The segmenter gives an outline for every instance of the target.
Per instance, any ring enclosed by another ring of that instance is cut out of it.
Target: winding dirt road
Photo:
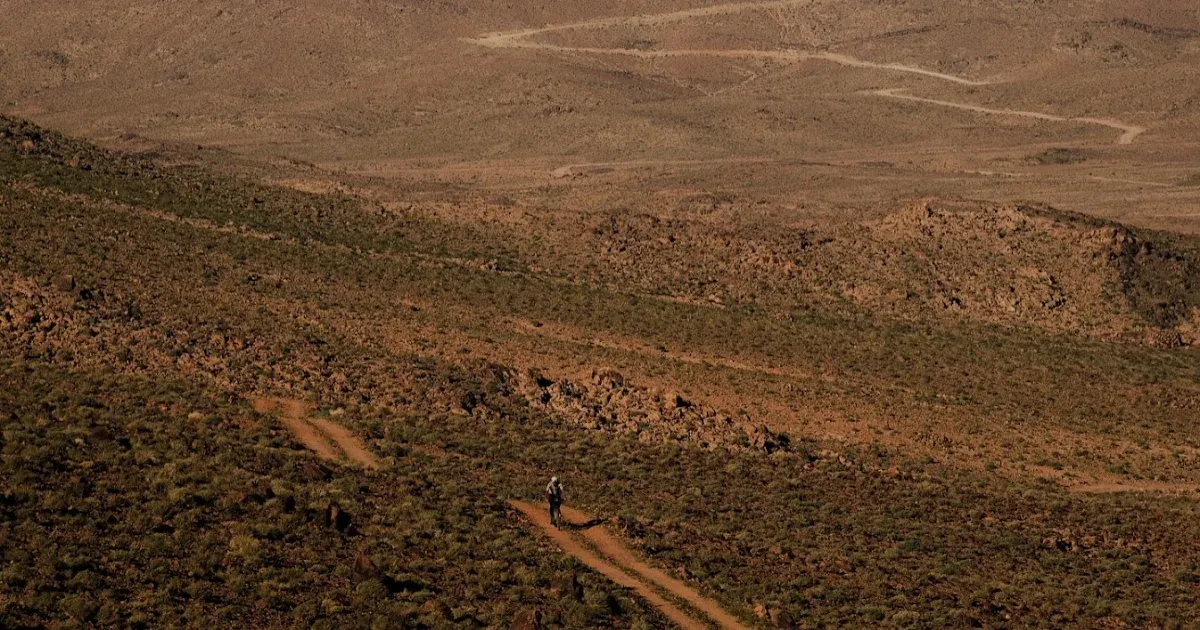
[[[644,59],[654,59],[689,56],[706,56],[728,58],[766,59],[792,63],[809,60],[821,60],[849,67],[913,74],[962,85],[983,86],[994,84],[998,81],[971,79],[904,64],[872,62],[841,53],[799,50],[707,49],[646,50],[627,48],[574,47],[530,41],[531,37],[547,33],[581,29],[596,29],[653,25],[680,21],[699,17],[714,16],[811,4],[811,0],[772,0],[774,1],[726,4],[655,14],[603,18],[517,30],[492,33],[463,40],[476,45],[490,48],[527,49],[551,52],[602,55],[618,55]],[[898,88],[869,92],[878,96],[900,99],[987,114],[1041,119],[1046,121],[1081,123],[1109,127],[1123,132],[1115,143],[1123,145],[1130,144],[1147,129],[1108,118],[1068,117],[1029,111],[988,108],[970,104],[911,96]],[[555,176],[569,175],[574,165],[555,170]]]
[[[703,613],[720,627],[735,630],[749,630],[746,626],[719,606],[682,582],[644,563],[602,526],[579,527],[578,524],[595,522],[591,517],[577,510],[564,506],[563,515],[576,526],[558,530],[550,522],[545,508],[526,502],[513,500],[509,503],[534,523],[566,552],[620,585],[635,591],[682,628],[707,628],[707,624],[692,617],[663,597],[658,589],[683,600]],[[578,531],[595,551],[581,542],[571,531]],[[640,579],[630,573],[640,574]]]
[[[1115,143],[1123,145],[1131,144],[1135,138],[1145,132],[1145,128],[1110,119],[1083,117],[1074,118],[1036,112],[1004,109],[993,109],[980,106],[914,96],[904,93],[903,87],[865,92],[878,96],[911,101],[993,115],[999,115],[1030,118],[1058,122],[1074,122],[1104,126],[1122,131],[1122,134]]]
[[[963,85],[976,86],[991,85],[990,81],[979,81],[942,73],[918,67],[899,64],[873,62],[838,53],[804,51],[791,49],[777,50],[731,49],[693,49],[647,50],[623,48],[572,47],[524,41],[506,41],[505,45],[492,47],[531,49],[567,53],[582,53],[604,55],[619,55],[645,59],[654,59],[693,56],[703,56],[731,58],[766,59],[787,62],[798,62],[808,60],[821,60],[852,67],[865,68],[922,75]],[[476,43],[480,40],[470,40]]]
[[[604,18],[535,28],[493,33],[464,40],[483,47],[529,49],[557,52],[628,56],[647,59],[693,56],[763,59],[791,62],[810,60],[822,60],[846,66],[915,74],[964,85],[976,86],[989,85],[990,81],[975,80],[903,64],[873,62],[838,53],[794,50],[706,49],[645,50],[625,48],[572,47],[529,41],[528,38],[541,34],[570,30],[653,25],[707,16],[728,15],[744,12],[810,4],[813,0],[779,0],[775,1],[727,4],[656,14]]]
[[[701,17],[735,14],[753,10],[763,10],[813,4],[813,0],[768,0],[759,2],[732,3],[654,14],[600,18],[590,20],[509,31],[490,33],[468,41],[484,46],[499,48],[512,47],[519,40],[541,34],[566,30],[655,25]]]

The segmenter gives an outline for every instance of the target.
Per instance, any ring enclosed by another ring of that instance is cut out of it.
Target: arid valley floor
[[[1189,628],[1200,615],[1200,5],[1146,0],[859,0],[496,2],[386,0],[229,2],[0,0],[0,627],[414,627]],[[541,492],[551,474],[565,480],[571,527],[551,528]]]

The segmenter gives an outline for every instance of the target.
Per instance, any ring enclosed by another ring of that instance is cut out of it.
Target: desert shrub
[[[332,480],[314,482],[303,475],[311,455],[259,439],[283,429],[270,424],[240,426],[229,419],[246,414],[245,403],[235,403],[197,383],[140,380],[62,371],[40,364],[4,362],[0,364],[0,411],[10,418],[5,430],[29,438],[20,444],[7,439],[0,453],[0,508],[4,568],[0,577],[11,603],[0,610],[0,626],[11,627],[71,622],[146,627],[204,620],[219,625],[304,625],[346,627],[500,624],[523,606],[554,607],[559,603],[546,588],[584,570],[546,555],[535,538],[512,526],[503,503],[486,484],[474,483],[454,462],[399,460],[394,468],[367,476],[353,469],[340,469]],[[632,618],[662,622],[639,601],[610,594],[603,579],[588,579],[585,602],[572,602],[563,622],[574,627],[627,626]],[[321,524],[320,511],[332,498],[352,514],[354,531],[340,533]],[[361,576],[353,566],[361,550],[381,569],[378,576]],[[146,450],[142,466],[132,466],[134,449]],[[86,396],[91,413],[79,414],[79,396]]]

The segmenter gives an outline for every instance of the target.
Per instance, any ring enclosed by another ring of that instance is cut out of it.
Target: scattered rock
[[[307,481],[318,482],[328,481],[332,479],[332,471],[324,466],[314,461],[305,461],[300,467],[300,476]]]
[[[356,554],[353,566],[353,572],[356,578],[360,580],[376,579],[381,581],[386,577],[383,571],[379,569],[366,553],[365,549],[360,548]]]
[[[113,441],[114,437],[108,429],[104,427],[96,427],[89,430],[88,441],[92,443],[104,443]]]
[[[789,629],[797,627],[793,617],[786,610],[778,609],[771,609],[769,612],[770,621],[776,628]]]
[[[76,286],[75,278],[70,275],[65,274],[57,276],[54,280],[54,285],[56,289],[65,293],[71,293],[75,290]]]
[[[450,607],[439,600],[431,599],[422,604],[421,611],[426,614],[440,620],[447,620],[451,618],[452,614]]]
[[[536,371],[507,375],[518,380],[515,388],[523,394],[530,405],[551,413],[578,427],[636,435],[640,441],[684,441],[698,444],[705,448],[721,447],[770,453],[790,449],[787,435],[775,434],[765,427],[751,425],[748,419],[736,420],[711,408],[687,400],[677,393],[659,394],[653,390],[636,387],[617,371],[605,369],[592,372],[588,381],[582,383],[565,379],[553,380]]]
[[[351,515],[345,511],[335,502],[329,502],[323,512],[323,523],[325,527],[329,528],[331,527],[341,532],[347,531],[351,524]]]
[[[611,369],[593,370],[591,377],[592,383],[602,388],[612,389],[625,385],[625,380],[623,375],[618,371]]]
[[[541,630],[542,626],[541,619],[541,613],[536,609],[526,609],[517,614],[509,626],[509,630]]]
[[[1145,338],[1145,342],[1147,345],[1165,348],[1179,348],[1185,346],[1184,338],[1180,331],[1175,329],[1151,329],[1146,331]]]
[[[689,402],[680,395],[672,392],[665,395],[664,398],[664,406],[668,409],[682,409],[690,406]]]
[[[584,591],[582,584],[580,583],[576,574],[572,573],[567,577],[561,579],[559,590],[565,596],[570,597],[577,601],[583,601]]]

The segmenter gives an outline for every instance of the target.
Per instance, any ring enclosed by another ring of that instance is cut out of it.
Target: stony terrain
[[[1200,613],[1197,501],[1200,496],[1200,173],[1196,84],[1200,9],[1160,2],[835,2],[820,0],[556,3],[396,2],[13,2],[0,34],[0,627],[637,627],[1183,627]],[[577,528],[549,530],[538,500],[549,475],[564,477]]]

